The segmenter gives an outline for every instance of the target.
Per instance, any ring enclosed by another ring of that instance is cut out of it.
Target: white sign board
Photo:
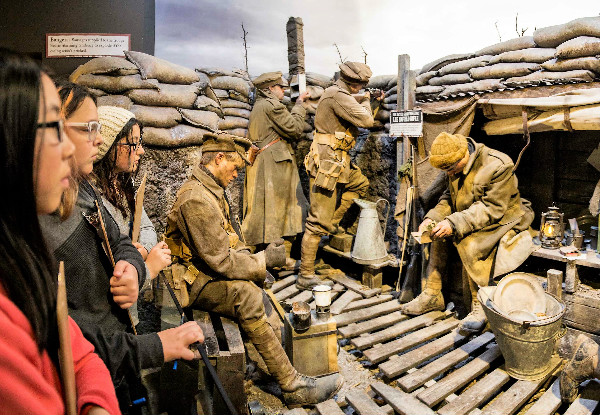
[[[397,137],[403,136],[412,137],[420,137],[423,133],[423,117],[422,110],[416,109],[417,110],[395,111],[390,111],[390,136]]]
[[[124,57],[123,51],[130,50],[130,34],[92,34],[86,33],[80,34],[74,33],[66,34],[61,32],[56,34],[46,34],[46,58],[83,57],[115,56]]]
[[[301,94],[305,92],[306,90],[306,74],[302,73],[303,74],[298,74],[298,79],[299,93]]]

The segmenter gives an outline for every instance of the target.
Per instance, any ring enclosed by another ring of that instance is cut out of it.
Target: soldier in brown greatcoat
[[[290,362],[272,326],[279,330],[280,323],[269,302],[265,303],[262,287],[266,277],[266,268],[285,265],[285,251],[282,241],[270,243],[264,251],[251,254],[247,246],[241,242],[230,221],[229,206],[224,194],[225,188],[235,178],[247,159],[245,154],[250,145],[250,140],[225,134],[205,134],[200,165],[193,170],[192,176],[179,190],[176,201],[167,218],[166,241],[175,259],[176,267],[184,267],[185,273],[180,284],[189,284],[189,305],[207,311],[213,311],[236,319],[263,359],[269,371],[280,385],[287,405],[292,406],[318,403],[332,397],[342,385],[342,379],[338,374],[316,379],[299,374]],[[266,306],[270,314],[276,318],[267,318]]]
[[[242,231],[247,245],[258,246],[283,238],[286,249],[287,266],[292,268],[296,262],[290,258],[291,246],[297,234],[301,233],[308,208],[308,203],[302,190],[293,148],[291,143],[300,138],[304,128],[306,111],[302,105],[307,93],[299,96],[291,112],[281,103],[287,83],[280,72],[269,72],[259,76],[253,82],[258,91],[258,98],[251,112],[248,133],[248,137],[259,149],[255,162],[246,168],[244,187],[244,201]]]
[[[308,289],[318,284],[331,283],[315,275],[314,263],[321,236],[340,232],[338,225],[355,198],[365,197],[369,184],[368,179],[362,174],[360,168],[351,162],[348,152],[355,145],[359,127],[368,128],[373,126],[374,121],[369,92],[357,99],[351,95],[360,91],[367,83],[372,73],[368,65],[358,62],[347,62],[340,65],[340,79],[325,90],[319,102],[315,117],[315,132],[310,151],[305,160],[305,166],[310,178],[310,209],[302,244],[300,273],[296,286],[302,289]],[[341,202],[337,205],[337,198],[341,192]]]

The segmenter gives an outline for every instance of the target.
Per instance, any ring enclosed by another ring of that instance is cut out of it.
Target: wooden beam
[[[371,307],[365,309],[357,310],[340,314],[334,317],[338,327],[340,327],[363,320],[367,320],[385,314],[391,313],[399,310],[402,306],[397,300],[392,300],[387,302]]]
[[[423,415],[435,415],[434,411],[409,394],[380,382],[371,384],[371,388],[378,394],[400,415],[412,415],[416,414]]]
[[[387,415],[365,392],[361,391],[354,390],[348,392],[345,397],[346,401],[352,406],[358,415]]]
[[[359,323],[353,323],[347,326],[339,328],[338,332],[342,335],[343,338],[352,338],[369,332],[378,330],[408,319],[408,316],[404,315],[399,310],[390,314],[378,317],[377,318]]]

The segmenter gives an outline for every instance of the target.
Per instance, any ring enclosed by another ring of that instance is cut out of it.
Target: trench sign
[[[423,135],[423,114],[421,109],[413,109],[415,110],[395,111],[390,111],[390,136],[395,137],[399,137],[403,136],[410,137],[419,137]]]

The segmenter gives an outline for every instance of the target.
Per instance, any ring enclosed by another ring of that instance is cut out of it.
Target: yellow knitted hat
[[[431,146],[429,157],[430,164],[434,167],[440,169],[447,169],[451,167],[463,158],[468,150],[468,143],[465,136],[458,134],[453,135],[446,132],[442,132],[436,137]]]

